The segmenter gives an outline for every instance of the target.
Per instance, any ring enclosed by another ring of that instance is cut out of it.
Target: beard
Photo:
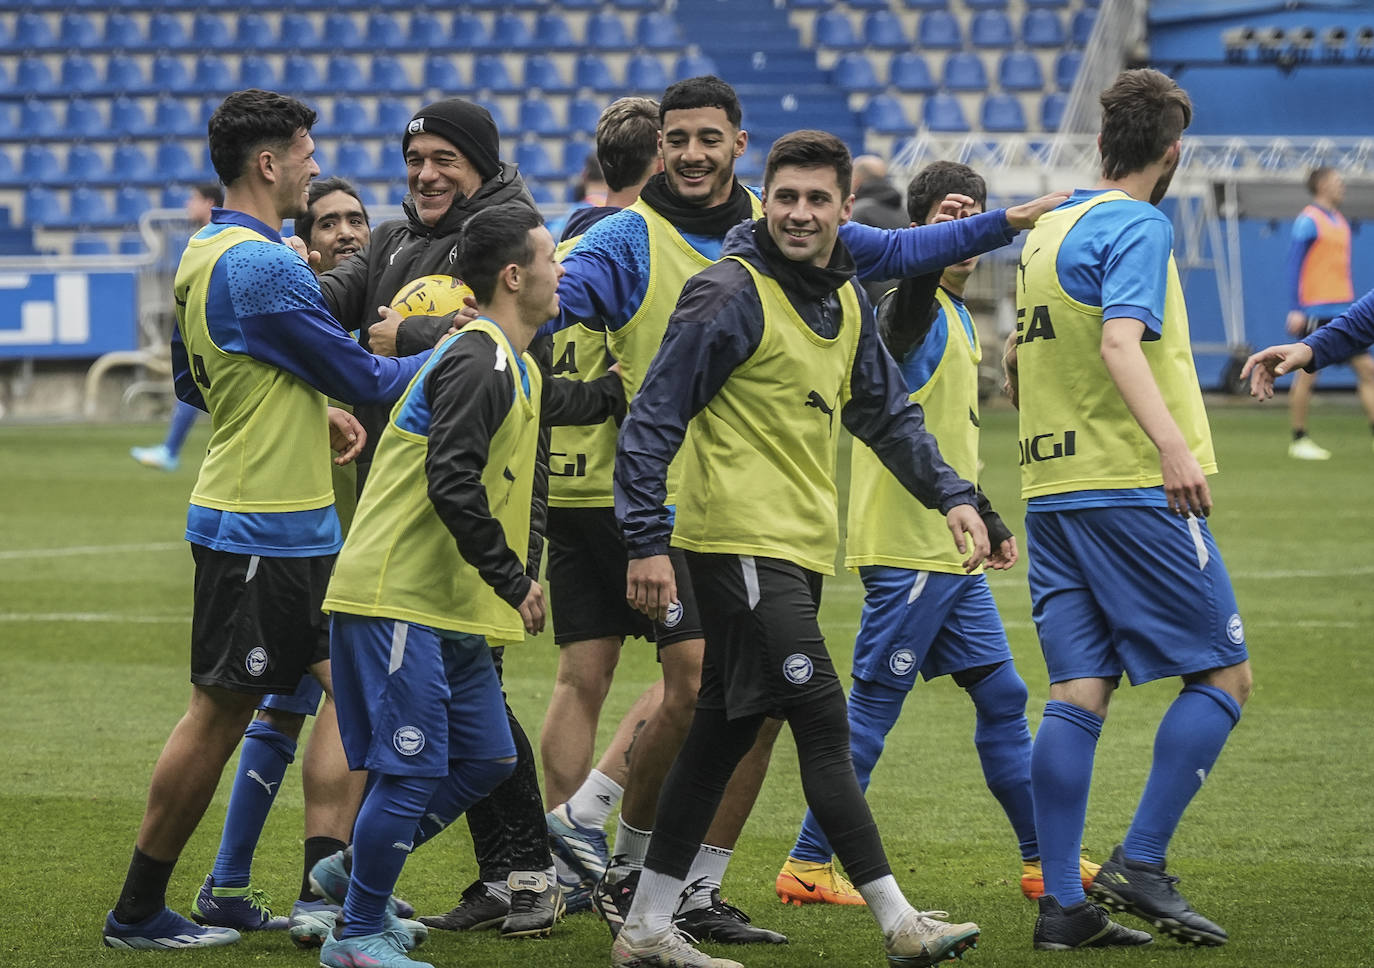
[[[1149,201],[1153,205],[1158,205],[1166,195],[1171,184],[1172,178],[1177,170],[1179,162],[1177,158],[1174,164],[1162,175],[1152,188]]]

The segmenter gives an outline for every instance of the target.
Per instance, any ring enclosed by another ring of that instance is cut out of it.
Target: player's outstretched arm
[[[1311,364],[1313,354],[1311,348],[1302,342],[1267,347],[1251,355],[1246,361],[1241,373],[1241,379],[1249,377],[1251,395],[1260,401],[1272,398],[1275,378]]]
[[[1061,190],[1049,193],[1031,201],[1006,209],[1007,220],[1011,227],[1018,230],[1031,228],[1040,216],[1059,206],[1068,199],[1071,193]]]

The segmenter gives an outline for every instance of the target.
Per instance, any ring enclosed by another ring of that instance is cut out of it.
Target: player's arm
[[[943,269],[899,281],[896,287],[882,298],[875,310],[880,338],[894,360],[904,360],[911,351],[924,342],[939,311],[936,294]],[[919,388],[909,387],[912,392]]]
[[[405,317],[394,323],[394,355],[400,357],[416,355],[434,347],[450,329],[462,327],[472,316],[460,310],[443,316],[413,315]],[[378,323],[369,329],[370,334],[383,324]],[[374,352],[382,352],[379,347],[374,346]],[[460,315],[465,317],[461,320],[457,319]]]
[[[647,248],[647,228],[638,213],[619,212],[593,225],[561,262],[565,273],[559,282],[560,314],[539,330],[540,335],[548,335],[572,325],[581,324],[592,330],[614,330],[624,325],[635,314],[643,300],[647,283],[642,279],[634,253],[633,241],[641,235]]]
[[[374,233],[371,240],[353,257],[345,259],[334,268],[318,276],[318,283],[328,310],[335,319],[345,324],[343,328],[348,331],[360,327],[375,307],[367,305],[371,267],[371,255],[380,233]]]
[[[1317,238],[1317,228],[1315,222],[1306,214],[1298,216],[1293,225],[1286,263],[1290,307],[1286,319],[1286,329],[1292,336],[1302,336],[1306,327],[1306,314],[1303,309],[1300,296],[1302,267],[1307,255]]]
[[[1374,342],[1374,290],[1355,303],[1344,313],[1312,333],[1300,342],[1267,347],[1248,358],[1240,376],[1250,378],[1252,395],[1262,400],[1272,397],[1274,378],[1302,368],[1311,371],[1346,360],[1358,353],[1367,351]]]
[[[548,517],[548,490],[549,470],[548,463],[551,438],[550,427],[541,420],[538,435],[536,459],[533,469],[533,482],[531,496],[530,536],[525,565],[525,573],[532,581],[537,582],[544,551]],[[529,348],[529,353],[541,370],[544,382],[551,381],[552,357],[552,340],[547,337],[533,340]]]
[[[981,486],[977,486],[975,508],[988,532],[990,552],[985,564],[995,570],[1003,570],[1011,568],[1019,558],[1014,535],[994,508]]]
[[[180,326],[174,326],[171,335],[170,348],[175,394],[178,399],[208,413],[208,407],[191,371],[190,363],[180,333]]]

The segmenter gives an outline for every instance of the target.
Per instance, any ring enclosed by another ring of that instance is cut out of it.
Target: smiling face
[[[520,283],[517,299],[521,320],[528,326],[537,327],[557,315],[559,311],[558,283],[565,271],[555,257],[556,244],[547,228],[541,225],[529,231],[529,239],[532,255],[528,265],[518,268]]]
[[[420,133],[411,137],[405,152],[408,187],[414,201],[417,213],[423,223],[428,226],[435,226],[459,197],[472,197],[483,184],[480,174],[458,148],[444,138],[428,133]]]
[[[309,208],[315,220],[310,232],[309,247],[319,252],[321,258],[318,272],[322,273],[331,270],[347,257],[361,250],[370,240],[370,229],[361,204],[356,198],[344,191],[333,191],[316,200]]]
[[[777,169],[765,187],[764,212],[769,233],[784,255],[790,260],[824,267],[830,261],[839,226],[849,219],[853,203],[852,195],[843,194],[834,167],[804,167],[785,165]]]
[[[314,158],[315,144],[310,134],[305,128],[300,128],[283,150],[271,150],[271,169],[274,175],[273,199],[279,218],[296,218],[307,212],[307,194],[310,183],[321,172]]]
[[[731,124],[723,107],[705,107],[666,111],[660,139],[660,151],[668,184],[675,193],[689,204],[705,208],[722,204],[729,200],[734,181],[734,161],[744,154],[748,135]]]

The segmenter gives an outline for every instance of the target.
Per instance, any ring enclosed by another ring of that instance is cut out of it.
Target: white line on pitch
[[[165,624],[184,624],[190,621],[190,615],[173,616],[137,615],[118,613],[0,613],[0,622],[37,623],[57,623],[66,622],[89,623]]]
[[[160,552],[186,547],[185,542],[160,542],[151,543],[93,546],[76,546],[56,548],[37,548],[0,551],[0,560],[21,560],[89,555],[99,555],[135,552]]]

